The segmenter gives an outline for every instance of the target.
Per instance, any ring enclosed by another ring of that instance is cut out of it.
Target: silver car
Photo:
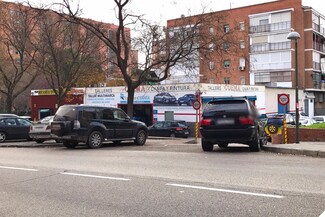
[[[29,136],[38,143],[42,143],[46,140],[50,140],[52,139],[51,132],[51,123],[53,120],[54,116],[48,116],[35,123],[33,123],[30,127]],[[56,140],[56,142],[61,142],[58,140]]]

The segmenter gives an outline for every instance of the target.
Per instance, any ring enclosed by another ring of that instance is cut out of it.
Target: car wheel
[[[259,152],[260,150],[259,132],[257,131],[255,136],[252,140],[249,146],[251,152]]]
[[[73,141],[66,141],[66,140],[62,142],[65,147],[69,149],[74,149],[75,147],[78,143]]]
[[[0,143],[4,142],[6,139],[6,133],[2,132],[0,132]]]
[[[228,143],[220,143],[217,145],[221,148],[227,148],[228,147]]]
[[[170,135],[171,138],[175,138],[176,137],[175,133],[171,132]]]
[[[265,131],[263,131],[262,136],[260,138],[260,146],[262,147],[266,145],[267,145],[268,139]]]
[[[143,146],[145,143],[147,138],[147,134],[145,130],[140,130],[137,132],[136,139],[134,141],[135,144],[139,146]]]
[[[210,142],[206,141],[202,138],[201,143],[203,151],[209,152],[213,151],[213,148],[214,144]]]
[[[94,131],[89,135],[88,140],[88,144],[87,142],[88,147],[93,149],[100,148],[102,145],[103,140],[103,136],[101,132],[97,131]]]
[[[36,141],[35,139],[36,143],[42,143],[46,140],[40,139],[36,139]]]

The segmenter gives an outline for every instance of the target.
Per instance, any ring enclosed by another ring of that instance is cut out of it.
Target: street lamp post
[[[298,87],[298,39],[300,39],[300,34],[297,32],[293,31],[288,34],[287,39],[294,40],[295,42],[295,105],[295,112],[296,116],[295,125],[295,137],[296,143],[299,143],[299,106]]]

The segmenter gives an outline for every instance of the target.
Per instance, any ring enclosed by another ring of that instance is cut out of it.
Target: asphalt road
[[[149,140],[146,146],[138,147],[131,144],[123,144],[119,146],[110,145],[98,150],[91,150],[83,147],[72,150],[59,146],[48,146],[32,148],[0,148],[0,216],[108,216],[305,216],[320,216],[325,210],[325,159],[299,156],[281,155],[262,152],[258,153],[250,153],[247,147],[241,146],[225,150],[217,149],[211,153],[203,153],[198,144],[181,144],[177,141]]]

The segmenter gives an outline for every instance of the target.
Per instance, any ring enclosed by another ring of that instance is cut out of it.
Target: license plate
[[[217,120],[217,124],[234,124],[234,119],[228,118],[222,118],[224,119],[219,119]]]

